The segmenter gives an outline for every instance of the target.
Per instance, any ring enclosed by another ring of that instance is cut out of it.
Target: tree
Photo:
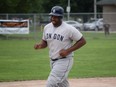
[[[20,0],[1,0],[2,3],[0,3],[0,9],[1,7],[0,13],[15,13],[16,12],[15,8]]]
[[[44,13],[42,12],[47,13],[49,13],[52,7],[56,5],[59,5],[63,7],[66,13],[66,9],[68,2],[68,0],[1,0],[2,3],[0,3],[0,9],[1,7],[0,13]],[[70,3],[71,7],[71,13],[86,12],[93,12],[94,10],[94,5],[93,7],[94,0],[70,0],[71,4]],[[102,11],[99,9],[101,9],[99,6],[97,11]],[[100,0],[96,0],[98,1]]]

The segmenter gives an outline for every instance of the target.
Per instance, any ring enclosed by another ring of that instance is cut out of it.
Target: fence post
[[[34,14],[34,38],[36,41],[36,14]]]

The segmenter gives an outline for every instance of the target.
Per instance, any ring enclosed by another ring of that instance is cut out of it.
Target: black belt
[[[66,58],[67,57],[63,57],[61,58],[51,59],[52,61],[56,61],[57,60]]]

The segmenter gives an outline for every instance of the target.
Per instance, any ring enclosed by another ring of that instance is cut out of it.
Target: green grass
[[[43,50],[39,51],[34,50],[33,47],[35,41],[31,40],[3,40],[1,41],[0,42],[1,46],[0,47],[1,51],[0,49],[0,79],[1,81],[18,80],[25,80],[29,79],[27,80],[34,79],[45,79],[47,77],[49,69],[47,68],[49,64],[46,62],[49,62],[47,57],[48,55],[47,50]]]
[[[81,49],[80,50],[75,52],[75,59],[74,66],[71,72],[70,76],[73,77],[106,77],[110,76],[111,77],[116,76],[116,48],[116,34],[113,34],[108,37],[105,37],[104,34],[99,34],[93,33],[95,34],[85,34],[85,37],[87,37],[87,42],[86,46],[85,46]]]
[[[0,38],[0,81],[7,81],[26,80],[45,79],[47,79],[47,77],[49,74],[50,70],[49,65],[48,48],[40,50],[34,50],[33,47],[34,45],[37,41],[32,39],[28,40],[12,39],[8,39],[2,40]],[[77,51],[75,51],[74,62],[73,68],[72,69],[69,75],[69,78],[75,78],[94,77],[116,77],[116,33],[113,33],[106,37],[105,37],[103,33],[89,33],[85,32],[83,33],[87,41],[87,44],[83,47]],[[41,35],[41,31],[38,35],[39,37],[40,38],[42,34]],[[39,42],[40,39],[38,39]]]

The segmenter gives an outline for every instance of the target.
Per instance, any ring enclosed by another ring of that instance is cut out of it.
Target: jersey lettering
[[[62,41],[64,37],[65,36],[63,36],[59,34],[54,34],[53,39],[56,39]]]
[[[47,34],[46,39],[51,39],[52,35],[51,33],[47,33],[46,36]]]
[[[54,33],[56,34],[53,35],[53,39],[60,40],[58,41],[63,41],[64,38],[65,37],[59,34]],[[46,39],[52,39],[52,34],[51,33],[47,33],[46,35]]]

